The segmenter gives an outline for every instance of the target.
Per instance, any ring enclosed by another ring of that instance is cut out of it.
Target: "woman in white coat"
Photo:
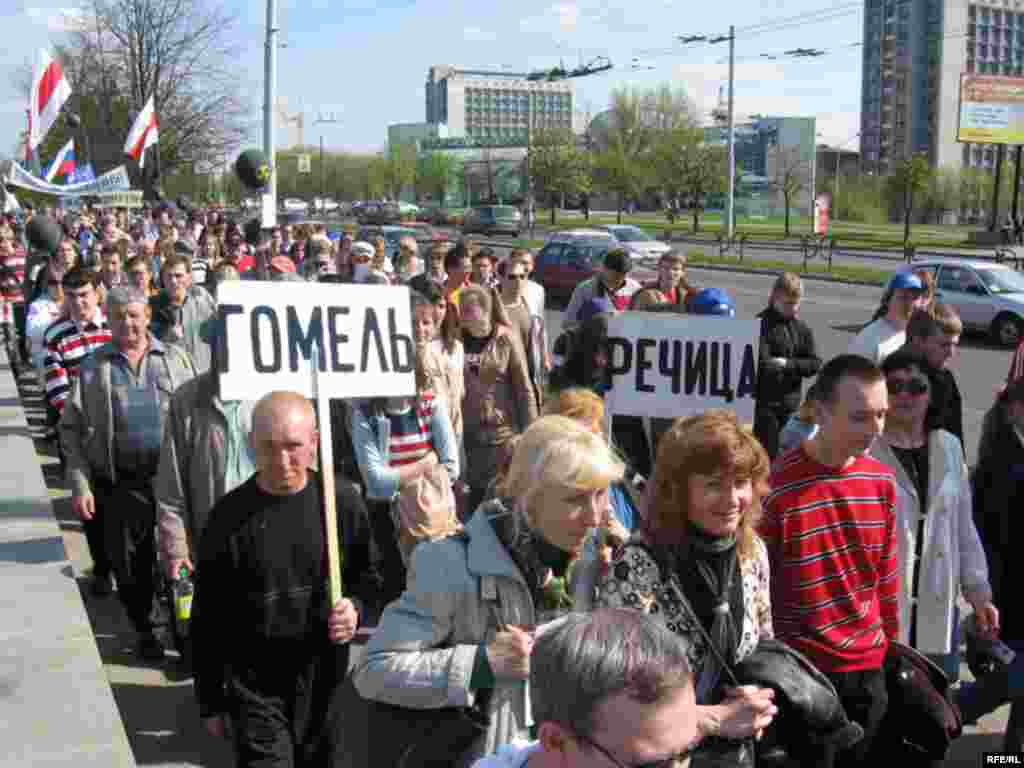
[[[888,465],[895,472],[897,488],[897,534],[901,567],[900,639],[933,659],[953,682],[958,678],[959,653],[957,596],[961,592],[974,610],[980,630],[997,633],[1000,615],[993,605],[985,553],[973,519],[971,488],[960,442],[952,433],[931,427],[932,404],[940,399],[938,378],[926,359],[904,348],[886,358],[882,365],[889,394],[889,408],[884,431],[871,450],[873,456]]]

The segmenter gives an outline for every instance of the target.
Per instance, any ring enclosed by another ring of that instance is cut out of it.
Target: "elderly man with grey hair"
[[[476,762],[474,768],[630,768],[636,767],[685,768],[699,739],[695,693],[684,641],[661,622],[635,610],[603,609],[587,614],[572,614],[550,626],[535,639],[530,659],[530,697],[538,738],[536,742],[515,742]]]
[[[158,465],[166,412],[173,392],[196,375],[189,355],[177,346],[161,344],[148,330],[151,315],[147,297],[135,287],[116,287],[107,292],[107,307],[112,339],[82,363],[77,384],[63,411],[58,431],[66,459],[68,482],[82,518],[88,521],[101,509],[106,542],[118,584],[119,597],[138,634],[138,653],[149,661],[164,658],[164,648],[154,633],[155,584],[154,580],[156,507],[152,488]]]

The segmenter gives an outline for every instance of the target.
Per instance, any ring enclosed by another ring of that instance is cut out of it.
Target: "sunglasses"
[[[912,378],[905,381],[895,380],[891,380],[887,381],[887,388],[889,393],[893,395],[897,395],[905,393],[912,396],[920,396],[928,391],[928,385],[922,379],[916,378]]]
[[[692,744],[684,751],[670,757],[659,760],[628,766],[619,760],[605,748],[590,738],[575,734],[578,740],[599,752],[616,768],[688,768],[693,754],[698,749],[698,744]]]
[[[318,269],[322,269],[320,270],[326,269],[330,267],[330,263],[328,262],[318,262],[317,265]]]
[[[517,274],[510,274],[505,277],[510,280],[526,280],[528,275],[519,273]]]

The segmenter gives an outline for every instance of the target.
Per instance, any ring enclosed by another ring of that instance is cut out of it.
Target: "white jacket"
[[[885,358],[903,346],[906,340],[906,332],[898,330],[883,317],[871,322],[860,331],[851,343],[847,353],[865,357],[879,366]]]
[[[539,742],[516,741],[499,747],[495,754],[482,758],[474,763],[472,768],[523,768],[533,754],[540,751]]]
[[[960,442],[954,435],[943,430],[929,432],[929,485],[927,513],[925,517],[920,564],[922,571],[919,579],[916,648],[923,653],[948,654],[954,650],[951,645],[955,606],[959,590],[971,602],[992,600],[985,553],[973,519],[971,488]],[[921,516],[920,503],[915,485],[884,438],[878,438],[870,454],[891,468],[896,475],[897,543],[901,580],[899,641],[906,643],[909,637],[917,532]]]

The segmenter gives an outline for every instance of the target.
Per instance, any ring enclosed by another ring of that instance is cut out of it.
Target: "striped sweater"
[[[45,376],[45,393],[48,404],[60,412],[71,392],[71,387],[77,375],[81,362],[95,350],[112,341],[111,333],[106,322],[101,313],[97,312],[95,321],[87,323],[80,327],[72,320],[66,317],[57,321],[46,330],[44,337],[45,356],[44,360]]]
[[[773,622],[776,636],[803,652],[825,673],[875,669],[881,666],[890,640],[897,636],[899,584],[895,530],[895,486],[892,472],[883,463],[864,455],[840,469],[819,464],[801,446],[782,456],[772,470],[770,495],[764,501],[765,513],[761,533],[769,552],[772,592]]]
[[[425,393],[415,402],[411,403],[407,411],[399,414],[387,413],[391,424],[389,442],[390,466],[397,467],[408,465],[420,460],[433,449],[431,426],[431,411],[433,407],[433,396]]]

